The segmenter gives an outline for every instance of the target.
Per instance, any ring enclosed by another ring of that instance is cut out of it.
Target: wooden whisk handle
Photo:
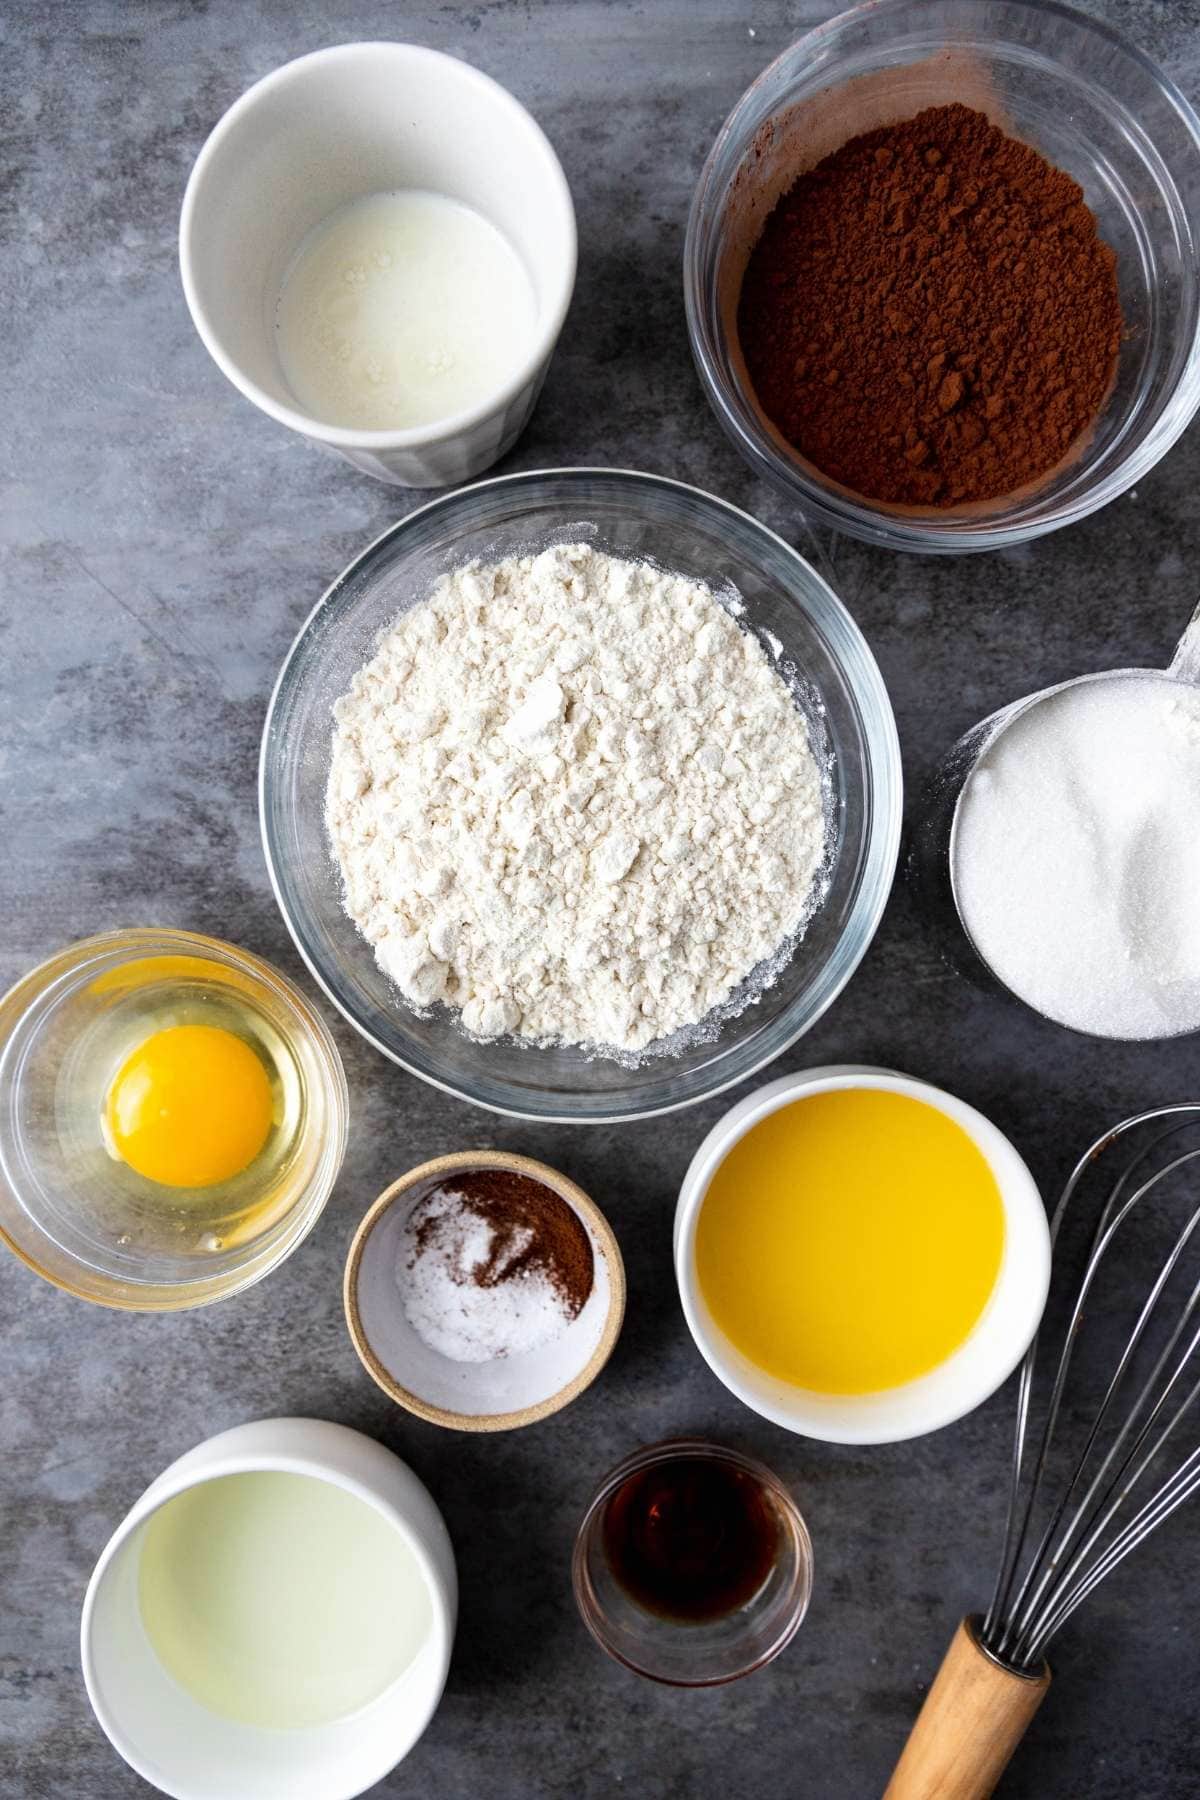
[[[884,1800],[988,1800],[1051,1684],[1049,1667],[1029,1676],[1009,1671],[991,1658],[980,1646],[976,1619],[964,1619],[958,1627],[885,1792]]]

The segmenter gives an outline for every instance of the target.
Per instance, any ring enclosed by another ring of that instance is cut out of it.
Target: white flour
[[[326,822],[344,882],[346,906],[405,998],[419,1008],[441,1001],[460,1010],[466,1030],[635,1051],[700,1021],[801,928],[815,898],[826,842],[821,774],[802,715],[766,653],[702,583],[576,543],[486,566],[471,563],[440,579],[427,600],[402,616],[337,705]]]

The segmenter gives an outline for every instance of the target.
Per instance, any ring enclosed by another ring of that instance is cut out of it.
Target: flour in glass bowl
[[[349,911],[405,1000],[419,1009],[441,1002],[458,1012],[466,1032],[633,1053],[699,1025],[755,974],[760,988],[777,970],[823,892],[827,839],[823,771],[794,695],[764,649],[704,582],[574,542],[488,564],[474,561],[439,578],[428,598],[400,616],[337,704],[325,816]]]

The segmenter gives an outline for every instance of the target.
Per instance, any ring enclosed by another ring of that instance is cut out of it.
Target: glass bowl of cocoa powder
[[[724,123],[698,181],[685,246],[685,293],[692,350],[710,405],[751,467],[795,500],[805,519],[889,548],[956,554],[1022,542],[1083,518],[1130,488],[1168,451],[1200,406],[1200,119],[1182,95],[1142,53],[1099,22],[1043,0],[873,0],[808,33],[765,70]]]

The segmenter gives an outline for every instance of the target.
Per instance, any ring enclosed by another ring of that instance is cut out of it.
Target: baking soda
[[[1080,682],[1031,706],[983,752],[959,800],[952,855],[955,895],[967,932],[997,977],[1037,1011],[1075,1029],[1117,1039],[1168,1037],[1200,1026],[1200,689],[1150,674]]]
[[[482,1182],[484,1190],[527,1187],[547,1206],[566,1209],[564,1202],[526,1179],[485,1171],[458,1184],[439,1186],[417,1203],[406,1223],[396,1265],[397,1282],[410,1325],[428,1346],[454,1362],[478,1363],[539,1350],[561,1334],[581,1309],[561,1279],[555,1279],[555,1264],[533,1223],[521,1224],[517,1213],[499,1223],[494,1200],[481,1206],[472,1191]]]

